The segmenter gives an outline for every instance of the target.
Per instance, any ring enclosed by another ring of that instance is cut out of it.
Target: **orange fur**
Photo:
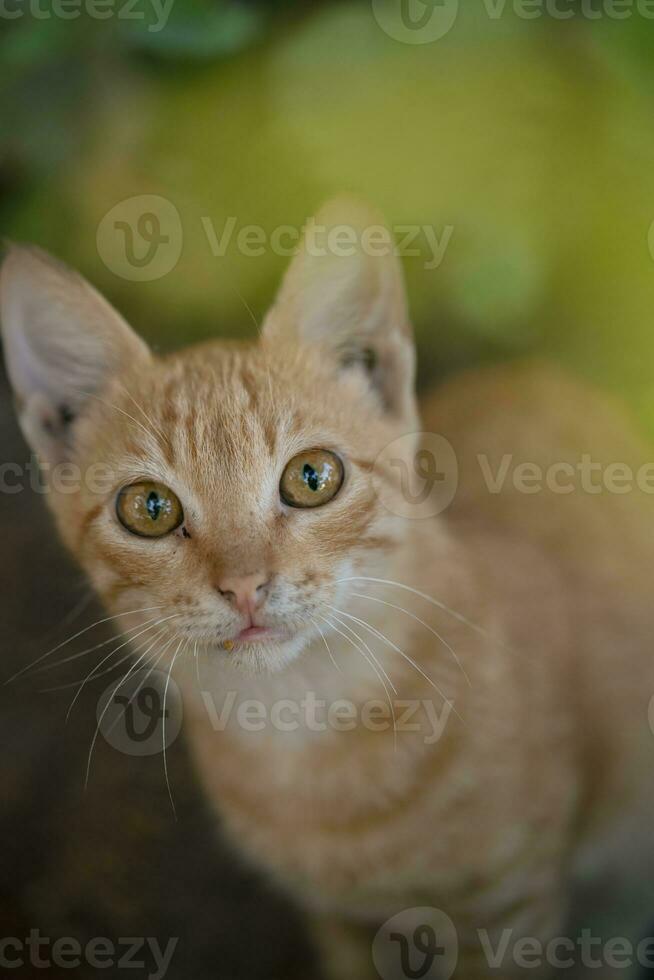
[[[413,393],[412,352],[399,273],[394,259],[296,260],[259,339],[252,344],[212,343],[163,358],[153,357],[85,285],[38,253],[14,249],[5,263],[0,293],[9,370],[18,394],[23,427],[45,463],[73,457],[85,471],[97,462],[110,466],[113,481],[106,493],[49,494],[60,531],[112,612],[160,605],[185,654],[197,644],[207,655],[204,682],[217,697],[230,689],[269,706],[281,698],[365,701],[392,698],[420,701],[416,731],[313,730],[245,732],[232,719],[224,731],[213,730],[184,655],[174,667],[186,701],[186,731],[204,785],[235,844],[313,910],[336,974],[354,980],[371,960],[356,924],[373,927],[406,906],[435,905],[449,913],[459,931],[461,980],[491,975],[479,953],[476,930],[514,928],[518,934],[545,938],[564,928],[569,912],[597,921],[570,904],[581,880],[613,881],[615,935],[637,935],[649,912],[639,891],[653,872],[649,829],[654,742],[646,715],[654,678],[651,644],[652,505],[647,495],[488,493],[476,457],[485,452],[496,470],[503,453],[544,465],[591,451],[604,462],[643,462],[645,450],[605,400],[549,370],[530,365],[470,373],[434,394],[425,406],[423,428],[446,435],[458,454],[461,485],[450,509],[438,517],[411,522],[381,501],[373,476],[376,457],[391,440],[420,429]],[[48,351],[34,305],[21,321],[21,288],[43,284],[43,308],[63,308],[68,330],[81,309],[87,333],[86,396],[62,377],[62,397],[75,403],[73,430],[57,431],[52,364],[32,391]],[[185,506],[184,527],[157,541],[130,536],[115,519],[114,494],[126,483],[147,478],[169,485]],[[291,456],[313,446],[339,452],[347,475],[341,492],[324,508],[293,510],[281,505],[277,485]],[[260,622],[288,631],[284,640],[232,645],[240,615],[218,591],[220,576],[249,574],[263,570],[270,584]],[[377,350],[379,376],[339,365],[341,333]],[[429,745],[425,703],[454,705],[439,740]],[[109,350],[109,369],[96,380],[89,365]],[[33,362],[23,365],[18,335],[25,335]],[[396,477],[384,471],[387,493],[402,495]],[[437,598],[435,606],[409,588]]]

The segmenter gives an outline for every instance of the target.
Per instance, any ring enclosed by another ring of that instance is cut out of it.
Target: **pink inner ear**
[[[38,415],[39,421],[44,430],[54,436],[56,433],[55,413],[51,406],[43,404],[44,405],[39,406]]]
[[[30,392],[42,392],[47,389],[47,376],[39,365],[39,359],[35,356],[22,323],[23,318],[18,314],[12,315],[11,303],[9,310],[4,312],[5,332],[5,355],[8,371],[13,385],[19,395],[26,400]]]
[[[67,424],[53,400],[42,392],[36,391],[25,400],[21,408],[23,414],[29,414],[32,420],[31,425],[35,425],[53,439],[59,438]]]
[[[1,322],[8,373],[16,393],[27,403],[33,394],[42,393],[55,406],[65,405],[73,411],[86,393],[97,389],[111,372],[137,360],[149,358],[147,346],[131,330],[120,316],[99,293],[79,276],[37,249],[11,246],[0,270],[0,294]],[[68,420],[62,416],[59,421],[65,424]]]

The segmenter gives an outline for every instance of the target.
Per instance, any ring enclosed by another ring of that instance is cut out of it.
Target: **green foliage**
[[[401,44],[382,30],[367,0],[315,4],[237,2],[233,0],[174,0],[162,22],[166,0],[137,0],[139,19],[80,17],[69,20],[28,16],[24,0],[11,0],[24,16],[0,20],[0,218],[5,234],[35,241],[83,269],[155,343],[173,345],[213,334],[249,335],[270,302],[287,259],[265,246],[261,255],[246,255],[233,239],[223,255],[213,255],[206,229],[208,221],[218,236],[229,220],[260,226],[267,237],[282,223],[299,227],[326,197],[346,190],[363,196],[381,208],[391,224],[429,226],[439,238],[447,227],[454,229],[441,262],[430,268],[425,252],[404,259],[424,375],[452,365],[530,353],[547,354],[627,394],[653,429],[651,317],[654,311],[654,262],[647,240],[654,213],[654,134],[650,122],[654,87],[654,20],[583,17],[581,3],[571,20],[520,18],[507,0],[499,17],[488,17],[488,3],[461,3],[453,30],[433,44]],[[104,263],[95,244],[99,225],[118,203],[137,195],[159,195],[179,212],[184,244],[175,267],[162,278],[142,283],[123,278]]]
[[[0,147],[0,168],[19,168],[24,179],[36,179],[69,161],[79,150],[96,115],[111,96],[111,89],[129,88],[131,77],[148,67],[143,59],[150,59],[152,71],[158,59],[193,64],[237,54],[262,36],[268,19],[264,5],[235,3],[231,0],[168,0],[171,9],[162,11],[150,0],[136,0],[135,5],[122,0],[109,0],[113,16],[98,18],[85,0],[73,1],[68,20],[56,15],[51,3],[32,0],[10,0],[6,7],[13,15],[0,20],[0,132],[4,135]]]
[[[266,20],[263,8],[213,0],[186,0],[184,4],[174,3],[164,29],[158,29],[156,14],[150,9],[145,23],[137,26],[129,25],[121,33],[130,50],[172,60],[199,61],[209,59],[218,59],[237,53],[260,38],[264,32]]]

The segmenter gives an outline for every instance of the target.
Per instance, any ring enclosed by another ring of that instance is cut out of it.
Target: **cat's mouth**
[[[309,632],[295,624],[273,624],[266,626],[256,625],[251,623],[228,636],[218,636],[213,647],[216,657],[237,669],[242,669],[249,673],[276,672],[287,666],[299,656],[309,640]]]
[[[293,634],[290,630],[279,627],[261,626],[251,624],[232,636],[222,641],[221,646],[228,651],[238,648],[244,648],[256,644],[280,644],[292,639]]]
[[[236,636],[232,642],[236,643],[253,641],[251,640],[264,638],[273,635],[275,631],[267,627],[252,625],[241,630],[241,632]]]

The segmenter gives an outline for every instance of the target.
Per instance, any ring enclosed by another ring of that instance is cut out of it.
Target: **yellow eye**
[[[140,482],[123,488],[118,494],[116,505],[116,513],[123,526],[133,534],[145,537],[161,537],[176,529],[182,523],[184,515],[182,506],[176,495],[164,485],[153,482]]]
[[[285,503],[292,507],[303,508],[311,508],[323,505],[332,499],[339,491],[343,482],[344,472],[342,461],[331,451],[316,449],[301,453],[290,460],[283,473],[280,484],[280,494]]]

